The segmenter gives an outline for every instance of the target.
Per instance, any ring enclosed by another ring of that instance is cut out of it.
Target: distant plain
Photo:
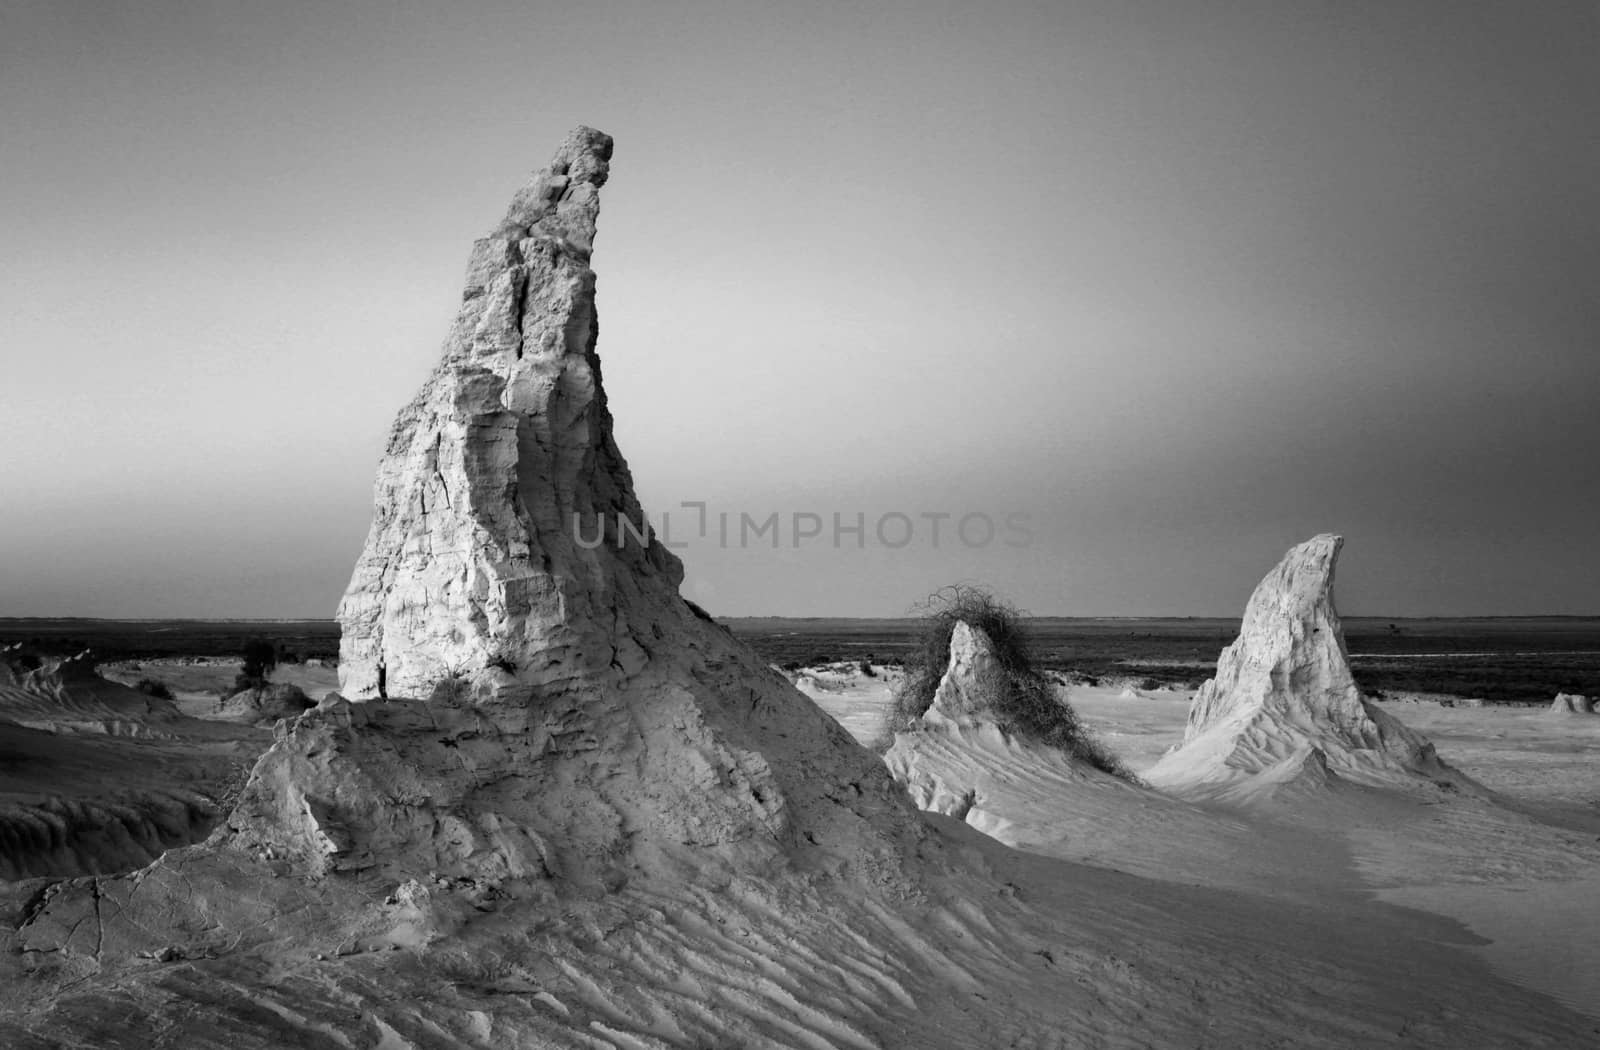
[[[1600,617],[1405,618],[1345,617],[1344,633],[1358,680],[1368,692],[1440,694],[1497,703],[1548,704],[1558,691],[1600,695]],[[1027,623],[1036,653],[1045,667],[1092,676],[1145,678],[1153,684],[1196,685],[1210,675],[1220,650],[1236,637],[1240,621],[1228,618],[1034,618]],[[337,658],[339,631],[335,620],[137,620],[0,618],[0,644],[25,642],[48,651],[67,652],[90,648],[104,661],[203,656],[234,657],[248,638],[270,638],[291,661]],[[783,666],[813,665],[844,660],[898,663],[912,650],[919,626],[915,618],[810,618],[749,617],[720,620],[771,663]]]

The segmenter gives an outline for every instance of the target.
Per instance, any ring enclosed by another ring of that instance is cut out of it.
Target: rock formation
[[[148,863],[167,849],[193,843],[208,834],[220,815],[214,800],[231,784],[236,789],[241,752],[253,758],[263,744],[259,734],[184,718],[172,703],[100,677],[89,651],[65,658],[43,655],[19,646],[0,648],[0,880],[127,871]],[[255,736],[254,746],[238,737]]]
[[[0,650],[0,717],[24,726],[53,731],[157,736],[166,730],[166,724],[182,717],[173,703],[99,676],[93,654],[88,650],[69,657],[42,656],[16,644]]]
[[[378,472],[374,523],[341,608],[340,694],[353,702],[390,698],[436,699],[439,728],[423,747],[445,775],[503,767],[536,802],[516,823],[539,844],[481,829],[465,850],[522,852],[485,862],[496,870],[587,872],[604,882],[626,867],[628,845],[649,838],[777,852],[803,841],[834,841],[853,824],[828,797],[838,782],[861,784],[867,807],[896,807],[899,795],[868,755],[849,745],[842,729],[678,594],[682,565],[649,531],[613,431],[601,378],[591,252],[612,149],[610,136],[580,127],[514,199],[504,219],[472,248],[461,306],[439,364],[414,401],[399,413]],[[371,723],[404,735],[413,717],[393,712],[360,713],[337,704],[310,717],[271,761],[282,761],[305,740]],[[443,749],[434,738],[453,734],[473,741]],[[288,796],[279,800],[298,821],[308,811]]]
[[[903,852],[925,833],[910,805],[875,758],[729,633],[678,596],[682,565],[641,526],[644,518],[613,435],[596,352],[595,280],[589,262],[612,139],[580,127],[513,201],[505,219],[473,247],[462,304],[437,368],[397,420],[378,473],[373,527],[342,606],[341,692],[283,727],[227,819],[203,849],[186,856],[181,879],[163,861],[145,874],[137,903],[107,942],[145,951],[157,910],[202,875],[221,885],[247,878],[251,864],[270,863],[310,879],[339,874],[364,885],[392,885],[424,871],[500,900],[570,891],[609,892],[660,871],[781,867],[893,880]],[[217,918],[218,937],[242,919]]]
[[[1001,687],[1003,672],[988,635],[980,629],[959,620],[952,629],[947,667],[938,685],[930,709],[922,716],[925,722],[972,726],[994,722],[993,702],[997,689]]]
[[[1439,760],[1429,742],[1365,699],[1353,678],[1333,597],[1334,572],[1343,537],[1324,533],[1291,549],[1255,589],[1248,603],[1238,638],[1220,654],[1216,676],[1203,685],[1192,705],[1183,742],[1146,773],[1146,779],[1160,787],[1201,788],[1249,783],[1259,788],[1326,784],[1337,777],[1383,786],[1431,781],[1463,788],[1472,782]]]
[[[1011,845],[1027,846],[1062,835],[1059,816],[1088,785],[1134,791],[1138,789],[1061,748],[1044,745],[1005,729],[1003,714],[996,709],[996,697],[1006,685],[1005,672],[986,632],[960,620],[953,625],[947,664],[928,710],[912,725],[897,732],[884,760],[894,778],[901,783],[919,808],[958,818]]]
[[[1553,714],[1595,714],[1595,700],[1585,695],[1564,693],[1559,693],[1553,700],[1548,711]]]
[[[220,703],[215,718],[254,725],[271,725],[280,719],[296,717],[317,705],[297,686],[285,683],[268,683],[257,687],[242,690],[227,697]]]
[[[373,525],[338,614],[341,623],[340,692],[353,700],[387,696],[425,698],[442,682],[466,682],[479,694],[529,695],[638,673],[661,637],[684,619],[680,562],[648,533],[626,465],[614,442],[596,349],[595,275],[590,267],[601,188],[608,178],[611,138],[586,127],[571,133],[549,165],[515,196],[504,219],[472,248],[460,307],[438,366],[417,397],[397,417],[377,476]]]

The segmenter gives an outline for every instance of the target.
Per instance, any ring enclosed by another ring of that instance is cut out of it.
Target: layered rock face
[[[465,763],[481,771],[504,766],[536,802],[523,811],[525,836],[466,820],[471,846],[444,850],[441,871],[477,850],[517,854],[484,861],[493,870],[578,872],[608,882],[624,867],[617,853],[647,830],[674,844],[754,843],[766,850],[836,838],[847,826],[825,795],[838,783],[861,784],[872,807],[897,805],[894,786],[833,721],[678,595],[682,566],[648,531],[626,464],[614,441],[596,349],[595,276],[589,264],[613,140],[594,129],[578,128],[512,202],[505,218],[472,248],[461,306],[439,364],[415,400],[399,414],[378,472],[374,523],[342,605],[341,691],[346,701],[432,697],[438,731],[417,742],[419,761],[449,781]],[[392,725],[403,742],[414,719],[398,712],[355,715],[339,701],[305,721],[272,761],[284,761],[321,733],[349,734],[351,725]],[[307,811],[289,793],[262,800],[262,809],[304,823]],[[322,840],[302,827],[290,845]]]
[[[1184,741],[1146,774],[1146,780],[1164,787],[1258,779],[1258,784],[1326,783],[1328,774],[1369,783],[1407,783],[1423,778],[1460,785],[1471,783],[1437,758],[1431,743],[1364,699],[1352,676],[1333,595],[1335,565],[1344,540],[1339,535],[1323,534],[1293,548],[1256,588],[1249,601],[1238,638],[1220,656],[1216,676],[1204,684],[1192,704]]]
[[[213,801],[229,781],[230,733],[182,717],[175,705],[99,676],[91,652],[64,658],[38,655],[20,646],[0,648],[0,772],[0,881],[46,876],[125,871],[147,863],[167,849],[192,843],[208,834],[220,815]]]
[[[468,681],[480,694],[526,696],[535,689],[582,679],[625,677],[642,668],[653,640],[680,620],[681,564],[658,542],[629,533],[644,523],[626,465],[614,442],[596,351],[595,275],[590,266],[601,189],[608,176],[612,139],[582,127],[568,136],[548,166],[514,197],[504,219],[471,251],[461,305],[438,366],[417,397],[397,417],[377,476],[373,525],[338,615],[342,626],[340,692],[348,698],[427,697],[441,681]]]
[[[161,733],[163,725],[181,717],[174,704],[104,678],[97,673],[94,655],[89,650],[70,657],[39,657],[16,645],[0,649],[0,717],[26,726],[53,731],[99,733],[118,735],[151,735]]]

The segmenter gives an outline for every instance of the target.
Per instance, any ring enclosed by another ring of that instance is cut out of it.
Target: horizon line
[[[24,616],[0,615],[0,624],[51,621],[152,624],[157,623],[243,624],[258,623],[337,623],[337,617],[203,617],[181,616],[129,617],[102,617],[67,615]],[[1431,621],[1438,620],[1501,620],[1524,619],[1555,620],[1600,620],[1600,613],[1525,613],[1390,615],[1364,613],[1339,613],[1341,620]],[[1165,614],[1140,615],[1094,614],[1022,614],[1024,620],[1111,620],[1133,622],[1161,620],[1241,620],[1242,613],[1227,615]],[[827,621],[916,621],[926,617],[915,615],[863,615],[711,614],[719,621],[754,620]]]

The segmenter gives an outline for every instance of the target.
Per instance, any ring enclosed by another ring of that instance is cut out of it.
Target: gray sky
[[[894,615],[942,583],[981,580],[1037,614],[1234,614],[1284,548],[1321,530],[1345,532],[1341,608],[1380,615],[1600,612],[1600,294],[1600,7],[1591,2],[745,3],[199,3],[6,0],[0,8],[0,493],[0,615],[331,616],[368,528],[372,473],[391,419],[427,376],[456,305],[467,250],[574,123],[591,123],[618,139],[597,248],[602,352],[620,443],[652,513],[703,500],[714,514],[781,515],[780,548],[699,539],[684,550],[688,593],[719,614]],[[1029,515],[1030,545],[933,543],[923,513]],[[832,513],[867,515],[867,550],[831,544]],[[871,533],[893,511],[913,519],[913,543],[886,551]],[[822,515],[824,536],[792,546],[795,512]]]

